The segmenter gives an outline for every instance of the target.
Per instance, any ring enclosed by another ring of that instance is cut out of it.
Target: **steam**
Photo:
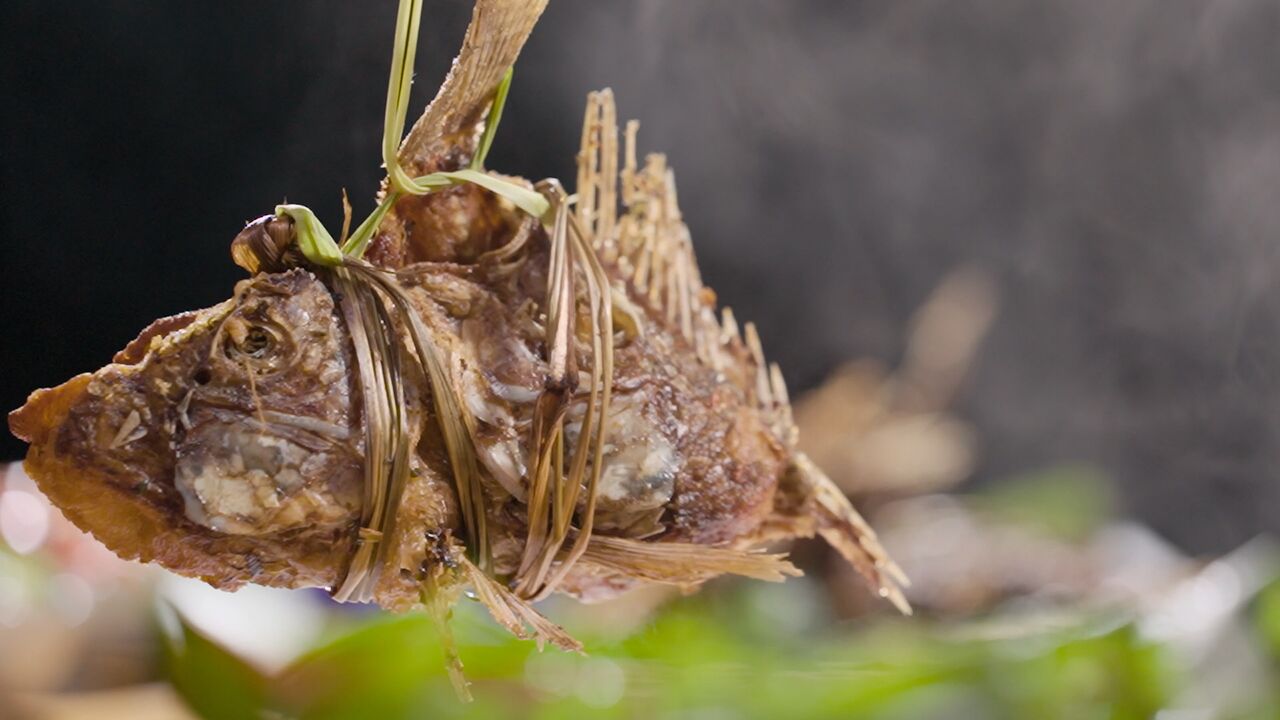
[[[1118,0],[1114,2],[767,2],[660,0],[633,2],[553,2],[521,71],[546,75],[543,100],[564,116],[552,134],[569,135],[586,90],[612,85],[623,116],[641,119],[640,148],[668,152],[707,281],[741,317],[757,320],[766,346],[798,389],[813,386],[844,358],[869,355],[897,362],[903,352],[909,315],[949,270],[966,262],[991,271],[1003,306],[961,402],[984,436],[982,478],[991,479],[1063,461],[1097,462],[1120,482],[1127,502],[1161,530],[1196,550],[1223,550],[1280,521],[1280,484],[1273,481],[1280,448],[1280,283],[1280,42],[1280,7],[1256,0]]]

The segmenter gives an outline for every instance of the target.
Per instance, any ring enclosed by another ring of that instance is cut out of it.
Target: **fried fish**
[[[335,267],[316,266],[297,253],[298,223],[286,215],[252,221],[233,243],[233,258],[252,273],[219,305],[155,321],[103,368],[34,394],[8,417],[12,433],[30,443],[25,469],[68,518],[117,553],[231,590],[245,584],[328,588],[341,600],[373,601],[397,611],[423,605],[468,584],[510,630],[576,648],[574,641],[528,606],[555,591],[586,600],[605,599],[642,582],[692,587],[726,572],[773,580],[798,573],[782,555],[758,550],[774,540],[821,535],[862,572],[874,588],[905,611],[901,575],[847,499],[800,451],[781,372],[766,362],[753,325],[740,326],[702,282],[664,156],[637,159],[635,122],[619,130],[610,91],[589,95],[574,195],[553,181],[504,180],[541,192],[552,208],[538,219],[478,184],[463,184],[422,195],[392,196],[364,255]],[[438,95],[399,147],[397,161],[412,176],[467,167],[481,142],[495,92],[546,2],[479,0],[461,52]]]

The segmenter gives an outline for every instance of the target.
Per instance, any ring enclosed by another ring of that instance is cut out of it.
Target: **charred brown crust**
[[[61,385],[32,393],[24,406],[8,414],[10,431],[30,444],[24,468],[50,500],[77,526],[93,535],[122,558],[157,563],[177,573],[198,578],[224,589],[234,589],[247,582],[286,587],[325,586],[333,584],[351,542],[352,528],[306,529],[250,537],[220,533],[191,521],[184,513],[183,500],[174,485],[175,449],[185,431],[186,401],[210,372],[208,357],[216,332],[233,306],[227,304],[157,320],[115,356],[118,361],[92,374],[82,374]],[[252,287],[259,295],[291,296],[316,279],[307,272],[293,271],[275,276],[261,276],[238,287],[237,298]],[[262,392],[281,391],[262,379]]]
[[[182,329],[188,326],[197,319],[199,311],[189,311],[155,320],[124,348],[115,354],[113,358],[113,363],[131,365],[140,362],[145,356],[153,339],[164,336]]]

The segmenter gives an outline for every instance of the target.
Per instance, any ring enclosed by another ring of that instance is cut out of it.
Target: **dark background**
[[[1118,480],[1126,507],[1193,552],[1220,551],[1280,522],[1278,391],[1280,387],[1280,5],[1263,1],[1141,0],[944,3],[939,0],[748,2],[744,0],[554,0],[522,57],[490,167],[528,176],[571,178],[584,97],[588,90],[612,85],[623,116],[642,120],[641,149],[669,152],[706,279],[742,318],[757,320],[767,349],[796,389],[813,387],[840,361],[857,355],[897,360],[910,314],[949,269],[975,262],[993,272],[1002,299],[1000,315],[959,403],[984,438],[978,483],[1063,462],[1094,462]],[[3,295],[0,406],[15,408],[30,390],[100,366],[153,318],[221,301],[239,277],[226,248],[243,223],[285,198],[311,206],[336,228],[340,188],[347,187],[362,218],[379,179],[379,141],[395,2],[15,2],[3,5]],[[470,2],[428,0],[413,114],[427,103],[460,41]],[[19,458],[23,445],[5,436],[0,458]]]

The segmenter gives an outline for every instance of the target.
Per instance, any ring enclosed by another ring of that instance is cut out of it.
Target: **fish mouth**
[[[30,394],[26,403],[8,414],[8,423],[11,434],[23,441],[33,446],[43,443],[50,430],[60,425],[61,418],[65,418],[71,404],[82,396],[86,385],[90,378],[89,374],[82,374],[57,387],[37,390]]]
[[[9,426],[14,435],[31,444],[23,467],[50,501],[76,526],[92,535],[122,558],[157,562],[172,569],[190,567],[189,574],[235,586],[238,569],[232,561],[201,549],[195,543],[185,542],[188,535],[165,505],[147,501],[123,485],[118,468],[105,461],[101,454],[75,452],[60,437],[77,408],[92,400],[90,388],[95,376],[86,373],[77,376],[57,387],[38,390],[31,395],[25,405],[9,414]]]

